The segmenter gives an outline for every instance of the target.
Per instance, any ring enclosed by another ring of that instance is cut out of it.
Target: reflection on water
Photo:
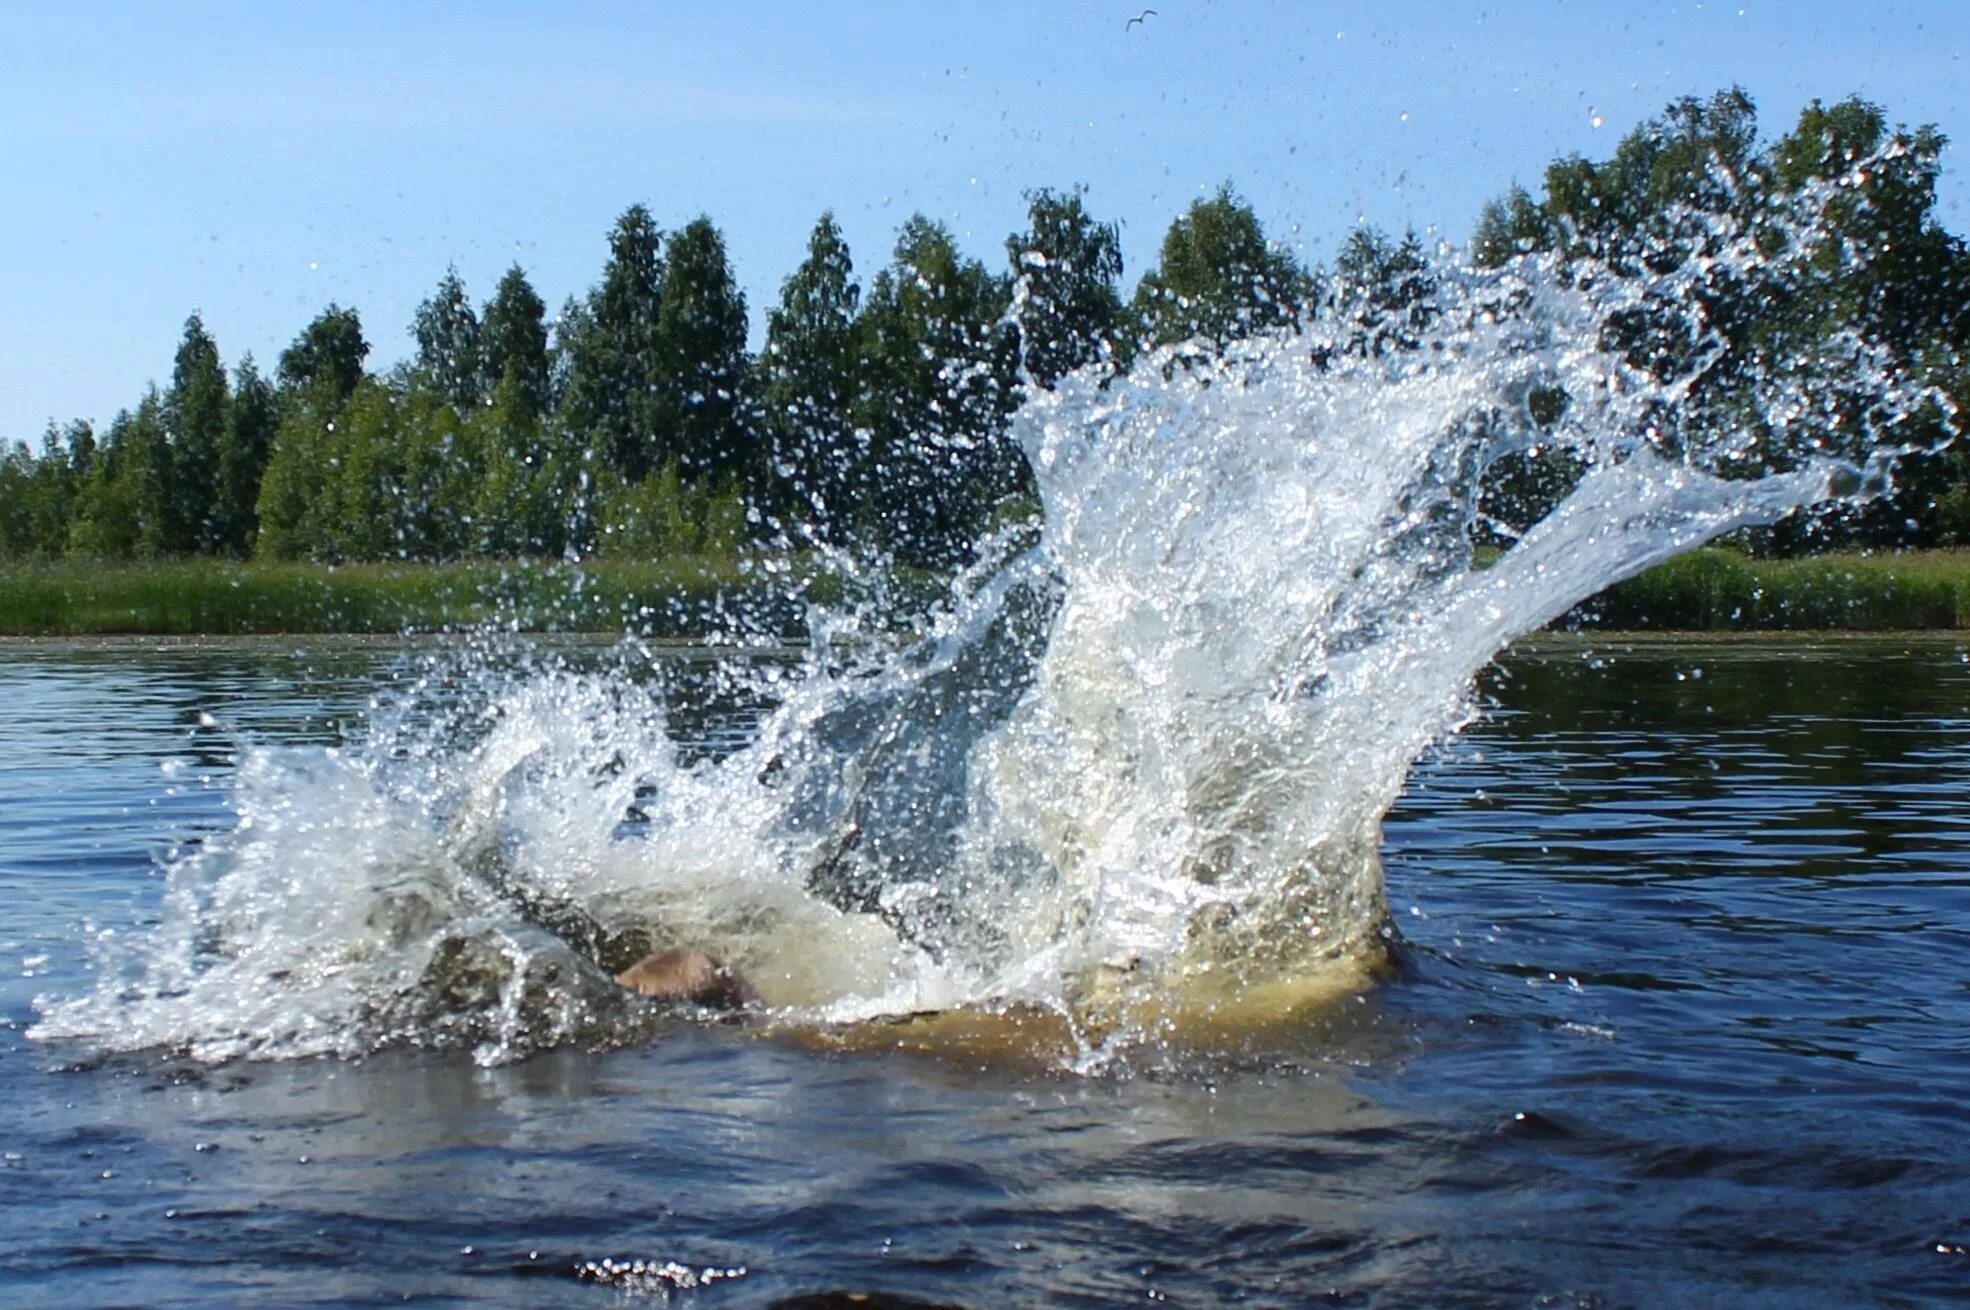
[[[873,1290],[959,1304],[1105,1305],[1158,1293],[1176,1304],[1942,1304],[1970,1287],[1970,1109],[1970,813],[1970,673],[1956,642],[1635,644],[1550,638],[1518,652],[1486,684],[1493,713],[1421,766],[1387,826],[1388,896],[1405,944],[1400,974],[1370,994],[1253,1049],[1210,1057],[1142,1053],[1130,1075],[1073,1079],[878,1052],[835,1055],[681,1023],[644,1046],[604,1053],[564,1049],[488,1070],[456,1051],[202,1068],[147,1052],[109,1058],[23,1039],[35,996],[82,989],[92,935],[126,931],[156,915],[158,854],[228,826],[224,788],[241,742],[333,742],[378,687],[421,672],[420,651],[330,643],[159,650],[15,645],[0,656],[0,886],[12,913],[0,933],[0,1298],[26,1304],[360,1304],[406,1296],[451,1303],[768,1305],[806,1291]],[[610,1283],[576,1276],[601,1260],[646,1261],[646,1275]],[[702,744],[744,726],[731,718],[688,728]]]

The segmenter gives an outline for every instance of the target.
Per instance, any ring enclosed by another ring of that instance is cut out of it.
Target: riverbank
[[[329,566],[196,560],[152,563],[18,565],[0,569],[0,636],[379,634],[456,630],[496,623],[522,632],[632,632],[652,638],[697,637],[733,623],[757,632],[793,632],[802,607],[784,594],[796,583],[816,602],[840,599],[842,585],[807,561],[793,560],[749,568],[731,556],[686,556],[657,561],[607,561],[581,564],[486,561]]]
[[[802,609],[783,594],[792,579],[815,601],[839,600],[841,584],[804,559],[747,567],[731,556],[691,556],[653,562],[370,564],[337,567],[200,560],[141,564],[34,564],[0,568],[0,636],[157,636],[437,632],[498,623],[521,631],[564,633],[632,632],[651,638],[693,638],[721,629],[735,619],[753,633],[795,635]],[[1793,559],[1753,559],[1726,548],[1705,548],[1672,560],[1593,598],[1562,622],[1565,627],[1592,630],[1711,632],[1840,631],[1951,631],[1970,628],[1970,551],[1834,554]]]
[[[1564,626],[1593,630],[1708,632],[1889,631],[1952,631],[1970,628],[1970,550],[1934,550],[1866,554],[1845,552],[1786,559],[1754,559],[1730,549],[1711,547],[1684,554],[1600,594],[1569,615]]]

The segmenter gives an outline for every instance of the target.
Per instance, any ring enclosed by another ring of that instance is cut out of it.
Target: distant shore
[[[575,635],[632,633],[643,638],[687,640],[730,631],[734,620],[757,637],[800,635],[805,601],[828,603],[841,599],[842,584],[803,559],[745,563],[731,556],[693,556],[654,561],[404,563],[331,566],[210,561],[23,565],[0,570],[0,637],[219,637],[324,634],[401,637],[498,625],[513,631]],[[1598,595],[1562,621],[1561,627],[1590,631],[1729,633],[1943,631],[1970,630],[1970,550],[1829,554],[1789,559],[1753,559],[1730,549],[1706,548],[1682,556]],[[802,588],[804,600],[783,594],[790,581]]]
[[[494,625],[514,631],[550,633],[632,633],[646,638],[689,639],[738,627],[763,634],[797,632],[804,603],[786,594],[798,587],[810,601],[826,603],[841,598],[842,584],[802,559],[743,562],[731,556],[680,556],[659,561],[523,562],[516,561],[327,565],[193,560],[149,563],[53,563],[0,568],[0,635],[19,637],[145,636],[166,637],[331,634],[391,636],[465,630]]]

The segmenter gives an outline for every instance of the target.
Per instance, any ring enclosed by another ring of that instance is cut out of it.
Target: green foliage
[[[263,560],[286,561],[328,557],[329,545],[321,519],[327,504],[334,411],[339,407],[330,391],[309,391],[287,408],[275,433],[256,504],[258,529],[254,554]]]
[[[608,466],[634,482],[658,462],[657,400],[660,382],[656,353],[656,331],[664,280],[661,233],[645,207],[635,204],[619,218],[609,238],[610,255],[600,284],[591,291],[581,312],[565,327],[567,383],[562,402],[569,427],[588,434]]]
[[[1356,353],[1379,356],[1393,349],[1416,349],[1423,333],[1441,313],[1435,274],[1416,234],[1412,229],[1397,243],[1370,225],[1352,231],[1337,255],[1333,271],[1335,311],[1350,327],[1346,348]]]
[[[1015,301],[1015,318],[1020,334],[1022,368],[1037,385],[1050,388],[1062,375],[1104,359],[1113,359],[1123,346],[1124,311],[1119,289],[1123,268],[1117,226],[1096,222],[1085,210],[1080,189],[1064,193],[1044,189],[1028,193],[1029,228],[1008,238],[1005,248],[1021,292]]]
[[[1521,187],[1514,185],[1504,198],[1485,203],[1469,251],[1473,263],[1479,268],[1496,268],[1518,256],[1551,249],[1557,240],[1557,228],[1552,216]]]
[[[856,322],[862,293],[853,278],[853,261],[832,212],[824,212],[811,232],[806,258],[782,286],[780,304],[769,314],[765,345],[758,367],[764,426],[781,495],[772,510],[795,521],[794,534],[809,541],[846,545],[863,510],[856,493],[856,446],[852,423],[860,388]]]
[[[489,402],[465,418],[466,442],[476,453],[477,479],[468,531],[464,536],[471,554],[488,557],[553,557],[564,553],[572,499],[578,487],[578,464],[534,409],[533,398],[518,369],[509,367]]]
[[[12,449],[0,453],[0,559],[25,559],[37,554],[32,522],[32,506],[30,490],[35,464],[32,454],[24,444],[16,443]]]
[[[1970,626],[1970,554],[1936,551],[1863,555],[1847,553],[1802,559],[1752,560],[1728,549],[1710,548],[1679,556],[1615,587],[1582,606],[1569,620],[1577,626],[1639,630],[1739,631],[1961,629]]]
[[[213,526],[213,552],[243,557],[251,552],[257,528],[256,510],[261,482],[280,420],[275,390],[262,378],[249,355],[235,370],[231,400],[220,442],[217,464],[217,491],[211,515]]]
[[[22,442],[0,453],[0,559],[53,559],[66,551],[70,524],[83,475],[76,461],[80,458],[82,470],[93,455],[93,434],[88,424],[77,421],[64,432],[49,423],[38,459]]]
[[[171,554],[210,552],[223,545],[225,526],[217,501],[219,469],[231,400],[216,345],[196,313],[188,319],[176,355],[171,386],[163,398],[163,412],[171,458],[165,494],[167,521],[161,548]]]
[[[741,546],[747,524],[744,496],[733,483],[707,489],[688,484],[673,463],[637,484],[613,481],[602,490],[601,531],[596,552],[606,558],[658,559],[685,554],[729,556]]]
[[[744,398],[749,372],[746,307],[727,260],[723,239],[709,219],[701,216],[668,238],[655,333],[655,439],[686,476],[695,480],[721,480],[754,474],[752,440],[744,420]]]
[[[434,293],[416,309],[411,331],[417,346],[413,367],[419,379],[456,408],[465,409],[477,404],[483,396],[484,361],[482,355],[481,326],[454,266],[449,267]]]
[[[291,393],[320,392],[332,405],[339,406],[352,394],[363,377],[363,363],[369,352],[357,311],[331,304],[310,324],[282,354],[279,363],[279,380]]]
[[[98,434],[84,422],[47,433],[38,452],[0,446],[0,559],[149,560],[192,554],[326,562],[580,556],[596,549],[627,558],[756,550],[767,540],[883,553],[929,571],[964,563],[982,533],[1034,513],[1030,473],[1006,432],[1023,386],[1050,387],[1072,369],[1125,367],[1142,342],[1221,352],[1245,335],[1328,317],[1336,347],[1372,357],[1419,347],[1440,311],[1436,275],[1419,239],[1360,228],[1338,250],[1328,288],[1267,239],[1251,207],[1225,186],[1179,215],[1125,308],[1117,227],[1091,217],[1081,190],[1029,192],[1026,227],[1005,240],[1012,278],[962,254],[948,229],[918,214],[901,227],[891,262],[862,291],[838,225],[824,213],[768,317],[764,352],[748,356],[746,307],[717,227],[701,216],[667,237],[641,204],[615,221],[601,278],[548,324],[541,299],[516,265],[477,313],[451,269],[410,325],[417,356],[385,378],[365,375],[368,348],[357,312],[330,304],[281,354],[275,387],[245,359],[229,380],[199,315],[186,322],[168,382]],[[1601,161],[1556,160],[1536,195],[1516,186],[1481,214],[1470,257],[1485,267],[1533,253],[1559,262],[1562,276],[1633,277],[1633,309],[1613,319],[1604,344],[1689,394],[1661,416],[1659,450],[1672,457],[1698,450],[1728,474],[1754,474],[1820,451],[1858,458],[1871,397],[1844,384],[1846,353],[1870,349],[1906,378],[1935,384],[1943,402],[1887,437],[1909,447],[1894,496],[1743,535],[1745,547],[1780,554],[1837,543],[1970,542],[1970,453],[1947,443],[1970,415],[1970,253],[1935,221],[1942,138],[1931,127],[1905,131],[1861,99],[1809,106],[1789,134],[1761,146],[1752,101],[1736,90],[1674,102]],[[1579,477],[1579,461],[1554,447],[1507,457],[1491,470],[1480,504],[1501,541],[1554,506]],[[1714,256],[1728,240],[1756,241],[1771,258],[1763,271]],[[1557,417],[1569,398],[1541,391],[1528,404]]]
[[[1140,280],[1133,302],[1146,342],[1163,346],[1201,338],[1217,350],[1251,333],[1298,324],[1307,316],[1316,292],[1314,280],[1288,253],[1269,244],[1253,209],[1225,184],[1210,200],[1197,200],[1170,226],[1161,246],[1159,265]]]
[[[551,370],[544,304],[517,263],[504,274],[493,296],[483,309],[479,329],[481,373],[478,392],[481,397],[492,397],[509,376],[518,390],[518,401],[535,418],[545,418],[552,402]]]
[[[336,565],[193,560],[101,566],[93,563],[34,564],[0,571],[0,635],[365,633],[392,634],[460,628],[496,621],[530,632],[633,631],[646,636],[699,638],[719,632],[723,617],[746,612],[763,631],[797,635],[802,629],[803,613],[780,594],[787,577],[822,595],[839,585],[801,558],[791,560],[770,589],[745,575],[729,557],[674,555],[661,560],[633,559],[594,561],[578,566],[500,562],[436,564],[382,563]]]
[[[877,542],[911,564],[947,567],[963,558],[997,503],[1020,490],[1025,480],[1024,460],[1006,441],[1004,427],[1016,397],[1017,336],[1000,322],[1010,301],[1010,283],[960,255],[948,229],[918,214],[903,225],[891,266],[877,274],[858,325],[862,384],[855,411],[856,425],[869,440],[861,494],[874,507]]]
[[[1473,242],[1474,262],[1495,265],[1521,253],[1549,250],[1570,262],[1589,256],[1617,275],[1637,278],[1636,305],[1611,319],[1604,345],[1624,352],[1634,366],[1685,387],[1685,399],[1659,416],[1657,446],[1671,457],[1705,449],[1726,474],[1753,476],[1823,453],[1862,463],[1872,440],[1919,449],[1939,447],[1957,434],[1969,395],[1957,362],[1970,320],[1970,254],[1934,221],[1935,189],[1943,138],[1931,128],[1890,130],[1880,109],[1858,99],[1808,105],[1792,132],[1761,149],[1750,97],[1733,88],[1706,100],[1681,99],[1624,138],[1606,162],[1567,158],[1549,167],[1540,201],[1517,189],[1486,209]],[[1919,544],[1944,539],[1952,465],[1947,458],[1904,459],[1900,493],[1860,509],[1821,511],[1745,537],[1758,548],[1786,552],[1847,542]],[[1950,400],[1933,412],[1883,436],[1862,420],[1876,398],[1851,386],[1846,361],[1860,349],[1909,378],[1935,382]],[[1753,239],[1769,258],[1752,268],[1714,257],[1727,239]]]

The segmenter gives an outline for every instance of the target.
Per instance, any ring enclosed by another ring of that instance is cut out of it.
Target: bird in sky
[[[1125,31],[1143,23],[1149,17],[1157,15],[1157,11],[1152,8],[1146,8],[1139,14],[1127,20],[1125,24]]]

